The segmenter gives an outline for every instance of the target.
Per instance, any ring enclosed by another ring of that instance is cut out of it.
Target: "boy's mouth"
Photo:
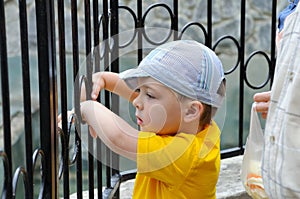
[[[140,127],[143,123],[143,121],[140,117],[136,116],[137,122],[137,123]]]

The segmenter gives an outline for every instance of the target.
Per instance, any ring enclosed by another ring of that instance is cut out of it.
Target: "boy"
[[[81,102],[81,110],[82,118],[91,128],[91,134],[100,138],[113,151],[137,162],[137,173],[133,195],[133,198],[190,198],[216,198],[216,184],[218,179],[220,163],[220,130],[212,119],[217,109],[221,106],[225,93],[225,80],[221,62],[210,49],[195,41],[174,41],[161,46],[153,50],[143,60],[137,68],[128,70],[118,75],[110,72],[101,72],[93,75],[93,84],[92,99],[96,99],[100,90],[105,89],[122,96],[132,102],[136,109],[136,119],[141,131],[136,130],[123,120],[98,102],[92,101]]]

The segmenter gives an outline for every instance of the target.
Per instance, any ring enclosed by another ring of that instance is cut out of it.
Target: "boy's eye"
[[[138,88],[134,90],[136,91],[134,92],[140,93],[140,89]]]
[[[150,98],[156,98],[150,93],[145,94]]]

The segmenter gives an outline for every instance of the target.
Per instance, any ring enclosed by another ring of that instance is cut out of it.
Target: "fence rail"
[[[80,90],[82,83],[86,85],[86,98],[90,98],[92,73],[103,70],[119,72],[121,51],[136,44],[136,63],[140,62],[147,51],[148,44],[155,46],[168,41],[182,39],[190,28],[196,27],[203,32],[204,38],[203,43],[214,50],[218,49],[224,41],[231,41],[236,48],[238,53],[235,65],[224,73],[228,76],[235,72],[239,72],[238,87],[239,98],[238,127],[238,145],[221,151],[221,157],[226,158],[243,154],[244,120],[244,100],[245,86],[255,90],[263,88],[272,82],[275,63],[276,0],[272,1],[271,35],[270,54],[260,50],[252,52],[247,58],[245,54],[246,0],[240,0],[240,34],[238,38],[226,34],[213,42],[213,13],[212,6],[216,1],[207,0],[207,20],[205,24],[196,21],[192,21],[179,28],[179,0],[173,0],[170,4],[162,3],[155,3],[145,8],[144,1],[136,0],[136,8],[122,5],[118,0],[92,0],[84,0],[84,20],[85,26],[84,35],[80,35],[78,24],[78,1],[71,0],[71,13],[66,13],[64,0],[51,1],[45,0],[35,0],[35,8],[38,76],[39,138],[39,143],[34,143],[32,100],[32,77],[31,72],[33,63],[30,58],[31,51],[28,40],[28,10],[26,0],[19,0],[18,5],[21,52],[20,61],[22,74],[21,78],[22,86],[22,108],[24,125],[25,163],[20,165],[14,165],[13,160],[21,154],[13,154],[12,135],[12,101],[9,69],[13,67],[9,63],[7,32],[8,25],[6,19],[5,0],[0,0],[0,49],[2,122],[3,148],[0,148],[0,155],[3,165],[0,170],[3,174],[2,193],[2,198],[17,198],[22,194],[27,198],[56,198],[60,197],[69,198],[71,189],[76,186],[77,198],[83,198],[82,192],[86,189],[83,176],[87,175],[88,183],[89,198],[94,198],[94,189],[98,188],[98,198],[119,198],[119,189],[120,183],[135,177],[135,171],[120,172],[120,160],[118,156],[106,148],[100,140],[94,140],[88,134],[87,143],[82,143],[82,138],[79,114],[80,98]],[[151,12],[156,8],[165,9],[169,16],[170,24],[169,32],[163,40],[155,41],[149,35],[149,28],[146,23]],[[252,85],[247,76],[247,67],[255,56],[261,56],[267,61],[269,74],[266,80],[259,86]],[[120,41],[120,11],[125,11],[131,16],[134,29],[131,38],[122,45]],[[116,113],[120,112],[120,102],[118,97],[105,92],[98,100]],[[72,51],[71,60],[68,60],[66,49],[67,42],[66,35],[66,15],[71,15],[71,35]],[[84,74],[79,78],[81,67],[80,61],[81,55],[79,37],[84,37],[85,54],[84,61]],[[75,114],[69,119],[67,113],[72,97],[74,100]],[[68,83],[69,78],[73,79],[73,96],[67,95],[71,89]],[[57,127],[57,113],[61,113],[62,123],[61,129]],[[83,144],[87,144],[89,153],[83,152]],[[104,156],[106,164],[97,156]],[[87,166],[83,163],[83,158],[87,158]],[[76,185],[71,182],[72,177],[76,179]],[[34,186],[38,178],[40,185]],[[88,168],[85,175],[83,166]],[[75,170],[75,178],[73,175],[71,170]],[[21,193],[17,193],[22,184]]]

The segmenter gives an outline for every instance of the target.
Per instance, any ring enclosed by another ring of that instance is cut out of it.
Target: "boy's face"
[[[141,131],[152,132],[159,134],[163,134],[168,135],[177,133],[179,128],[182,121],[181,112],[181,104],[176,93],[162,84],[155,80],[151,78],[138,78],[138,87],[136,91],[140,94],[134,99],[133,104],[136,108],[136,114],[137,123],[140,127]]]

